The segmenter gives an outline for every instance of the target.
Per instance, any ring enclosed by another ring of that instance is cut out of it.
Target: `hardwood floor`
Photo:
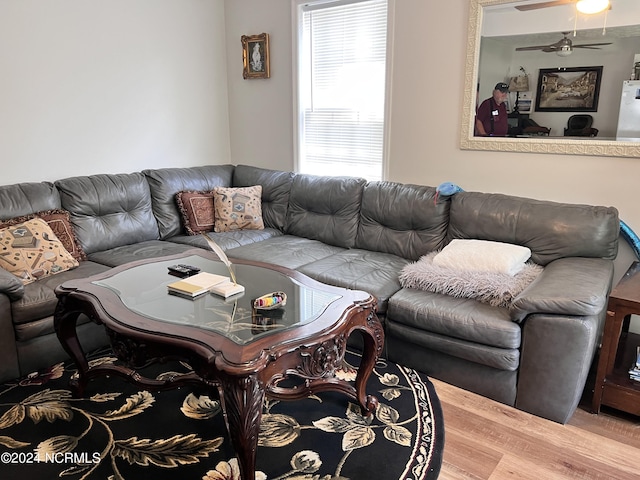
[[[500,480],[504,479],[533,480],[578,479],[640,479],[640,417],[629,416],[616,410],[604,408],[599,415],[590,414],[586,401],[581,405],[567,424],[563,425],[540,418],[431,378],[443,408],[445,424],[445,444],[444,457],[439,480],[462,479],[483,479]]]

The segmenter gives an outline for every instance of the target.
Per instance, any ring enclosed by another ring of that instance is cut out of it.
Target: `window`
[[[385,133],[385,91],[387,40],[387,0],[364,0],[342,1],[311,0],[298,3],[295,30],[298,34],[297,49],[297,107],[295,123],[297,127],[297,170],[302,173],[325,175],[346,175],[363,177],[369,180],[380,180],[383,176],[384,141]]]

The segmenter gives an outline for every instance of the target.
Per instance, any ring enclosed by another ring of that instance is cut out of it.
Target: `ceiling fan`
[[[514,50],[519,51],[527,51],[540,50],[544,52],[554,52],[561,56],[565,56],[570,55],[574,48],[593,49],[600,49],[600,46],[608,45],[612,42],[598,43],[593,43],[574,45],[572,41],[566,36],[571,32],[562,32],[564,38],[554,43],[547,45],[543,45],[524,47],[519,47]]]

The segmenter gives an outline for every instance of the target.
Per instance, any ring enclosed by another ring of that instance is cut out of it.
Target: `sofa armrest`
[[[20,375],[20,373],[17,350],[11,310],[11,303],[9,298],[5,293],[0,293],[0,384],[16,378]],[[0,276],[2,271],[0,268]]]
[[[532,314],[523,322],[521,354],[515,407],[519,409],[563,424],[568,421],[576,409],[584,390],[586,381],[595,353],[606,314],[604,309],[599,315],[587,316],[568,316],[544,314]]]
[[[587,316],[598,315],[605,309],[609,293],[611,289],[614,269],[613,261],[599,258],[572,257],[559,259],[549,263],[535,281],[513,300],[511,311],[511,320],[521,323],[529,314],[545,314]]]
[[[6,294],[12,302],[23,297],[24,293],[24,285],[19,278],[14,275],[6,270],[0,268],[0,293]]]

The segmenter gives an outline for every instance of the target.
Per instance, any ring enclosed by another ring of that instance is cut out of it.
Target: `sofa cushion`
[[[259,185],[247,187],[218,187],[214,189],[214,220],[215,224],[214,228],[215,232],[224,232],[240,230],[260,230],[264,229],[261,204],[262,192],[262,187]]]
[[[346,248],[354,247],[357,232],[362,194],[366,180],[358,178],[344,177],[324,177],[309,175],[295,175],[290,195],[285,234],[321,241],[326,244]]]
[[[464,340],[446,335],[442,335],[417,329],[404,325],[387,321],[387,330],[389,335],[407,342],[407,349],[410,349],[412,344],[417,345],[422,349],[460,359],[468,361],[473,364],[482,365],[493,369],[512,372],[517,371],[520,363],[520,351],[516,348],[500,348]]]
[[[457,238],[490,240],[526,246],[532,250],[532,261],[543,266],[556,259],[566,257],[597,257],[614,259],[617,254],[619,227],[618,211],[613,207],[593,206],[542,201],[499,194],[491,194],[475,192],[461,192],[451,197],[451,214],[448,235],[449,240]]]
[[[103,251],[93,253],[88,256],[89,260],[94,262],[113,267],[127,263],[151,258],[155,258],[182,253],[193,248],[186,244],[180,244],[167,241],[155,240],[151,240],[128,245],[124,245]]]
[[[58,192],[53,183],[47,182],[29,182],[16,184],[0,186],[0,220],[6,220],[14,217],[31,214],[36,212],[57,209],[61,208],[60,197]]]
[[[431,187],[387,182],[370,182],[364,187],[358,231],[355,246],[362,249],[389,253],[412,260],[416,260],[429,252],[442,249],[445,244],[450,204],[449,199],[442,198],[435,204],[435,188]]]
[[[281,231],[271,228],[266,228],[262,230],[239,230],[219,233],[213,232],[207,232],[207,236],[217,243],[224,251],[246,245],[266,240],[275,237],[283,235]],[[171,242],[189,245],[195,247],[209,249],[206,240],[200,235],[193,236],[183,235],[178,235],[165,240]]]
[[[0,248],[3,268],[14,274],[25,284],[30,283],[48,276],[57,274],[78,266],[78,261],[72,257],[44,220],[40,218],[33,218],[24,222],[0,229]]]
[[[11,303],[12,319],[14,324],[24,324],[40,320],[47,317],[51,318],[55,310],[58,300],[55,294],[54,289],[66,281],[78,278],[83,278],[109,270],[109,267],[89,261],[80,262],[77,268],[63,272],[54,276],[50,276],[29,284],[25,286],[25,291],[24,296],[20,299]]]
[[[471,298],[493,306],[507,308],[511,306],[512,302],[542,271],[544,267],[531,263],[527,263],[520,272],[513,276],[505,273],[495,272],[459,270],[440,266],[434,263],[434,258],[438,256],[439,252],[433,252],[424,256],[418,261],[404,267],[400,275],[400,282],[403,287],[419,289],[430,292],[439,293],[461,298]]]
[[[234,169],[233,165],[208,165],[204,166],[177,168],[149,169],[142,172],[146,177],[151,195],[154,215],[157,222],[161,240],[183,233],[181,218],[175,198],[176,193],[187,190],[196,191],[210,191],[219,186],[231,186],[232,177]]]
[[[140,172],[129,174],[97,175],[82,177],[75,177],[59,180],[55,182],[59,191],[63,208],[69,211],[74,229],[82,247],[87,254],[120,246],[158,238],[158,227],[152,211],[150,191],[145,178]]]
[[[48,225],[66,249],[76,260],[81,261],[86,259],[86,255],[79,243],[70,220],[69,212],[59,209],[54,209],[25,215],[4,221],[0,221],[0,228],[4,228],[8,226],[17,224],[33,218],[40,218],[46,221]]]
[[[213,203],[214,191],[181,191],[176,194],[176,200],[182,219],[185,231],[189,235],[197,235],[204,232],[213,231],[215,222],[214,217],[214,207]]]
[[[229,258],[234,258],[271,263],[293,269],[297,269],[302,266],[318,260],[338,253],[345,250],[342,248],[326,244],[316,240],[287,235],[282,235],[259,242],[232,249],[225,251]]]
[[[414,289],[404,288],[390,298],[387,314],[387,321],[412,327],[418,331],[430,332],[449,337],[455,338],[476,344],[480,344],[503,349],[516,349],[520,347],[521,339],[521,329],[519,325],[511,320],[508,310],[481,303],[471,299],[456,298],[441,294],[433,293]]]
[[[365,291],[376,297],[378,304],[378,312],[383,315],[387,310],[388,299],[401,288],[398,278],[401,269],[407,264],[408,260],[391,254],[357,249],[349,249],[324,258],[320,260],[301,266],[298,270],[308,276],[324,283],[346,288]]]
[[[287,208],[294,174],[291,172],[278,171],[243,165],[239,165],[235,167],[233,174],[233,187],[245,187],[255,185],[262,185],[262,217],[266,228],[273,228],[283,231],[285,227]]]

